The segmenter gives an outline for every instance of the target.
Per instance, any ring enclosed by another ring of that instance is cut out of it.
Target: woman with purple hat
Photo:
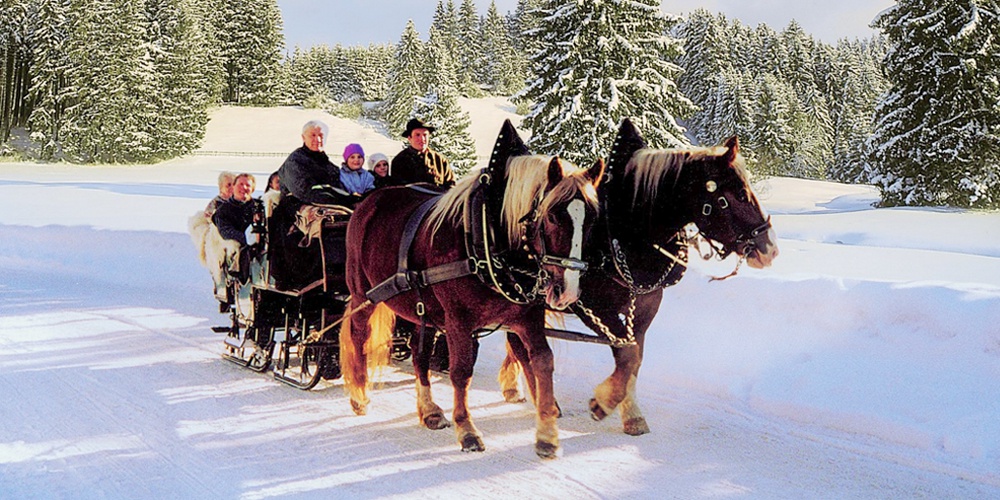
[[[374,189],[374,177],[371,172],[363,168],[365,160],[363,148],[359,144],[354,143],[346,145],[343,154],[344,161],[340,169],[340,181],[345,190],[349,192],[352,196],[359,197],[370,190]]]

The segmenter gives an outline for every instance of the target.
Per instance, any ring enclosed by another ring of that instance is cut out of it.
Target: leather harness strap
[[[472,259],[466,259],[436,266],[422,271],[409,271],[408,266],[409,255],[419,227],[430,210],[441,197],[439,193],[423,202],[409,217],[404,228],[399,250],[397,272],[367,292],[365,297],[374,304],[382,302],[402,293],[415,289],[423,288],[438,283],[475,274],[476,266]]]

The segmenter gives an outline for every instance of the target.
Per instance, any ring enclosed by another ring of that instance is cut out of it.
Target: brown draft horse
[[[613,373],[596,388],[590,407],[593,418],[599,421],[619,407],[625,434],[636,435],[648,433],[649,428],[638,406],[635,393],[637,377],[642,360],[645,335],[661,304],[664,287],[677,284],[686,268],[689,237],[684,228],[692,222],[721,258],[735,252],[753,268],[766,268],[778,254],[774,232],[748,182],[737,138],[733,137],[716,147],[663,150],[648,149],[630,122],[625,120],[607,166],[609,179],[600,188],[602,223],[598,224],[587,257],[593,264],[581,281],[581,299],[571,308],[590,329],[611,339],[615,368]],[[521,400],[517,387],[518,367],[516,359],[524,359],[524,350],[516,337],[508,336],[508,355],[501,368],[499,379],[507,401]],[[528,390],[535,389],[528,379]]]
[[[570,171],[557,157],[533,155],[513,157],[507,165],[500,227],[495,227],[495,234],[506,235],[508,248],[528,248],[542,265],[534,286],[544,302],[514,303],[476,277],[468,275],[398,294],[375,306],[359,309],[341,326],[341,361],[345,384],[355,413],[364,415],[368,401],[368,368],[388,364],[388,341],[392,312],[419,325],[418,306],[427,324],[444,329],[449,350],[449,374],[454,390],[453,418],[458,441],[463,451],[485,451],[483,440],[470,415],[467,400],[477,346],[474,332],[497,323],[516,335],[526,350],[527,372],[536,385],[536,453],[543,458],[554,457],[558,449],[557,410],[552,388],[553,357],[544,333],[545,306],[561,310],[578,298],[580,271],[545,262],[568,260],[550,256],[582,257],[582,247],[598,215],[596,187],[603,176],[604,163],[599,161],[591,169]],[[397,273],[397,253],[408,216],[432,196],[406,187],[378,189],[356,207],[348,226],[346,271],[351,311],[362,305],[369,290]],[[466,235],[462,220],[464,201],[471,195],[476,175],[469,175],[437,201],[429,215],[421,222],[410,252],[409,265],[418,270],[471,259],[463,242]],[[417,383],[417,414],[421,424],[433,430],[451,426],[432,397],[428,371],[429,357],[420,352],[419,342],[415,342],[414,363]]]

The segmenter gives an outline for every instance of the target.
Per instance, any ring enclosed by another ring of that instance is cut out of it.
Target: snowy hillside
[[[488,450],[481,454],[461,454],[452,431],[429,431],[418,426],[409,364],[401,363],[383,377],[385,386],[373,392],[368,416],[355,417],[338,381],[303,393],[220,360],[222,337],[208,329],[227,320],[217,313],[208,273],[198,265],[185,220],[215,194],[215,176],[223,169],[268,175],[295,146],[303,122],[321,116],[331,125],[330,151],[335,157],[347,142],[360,142],[368,153],[396,154],[402,143],[376,127],[291,108],[225,109],[216,110],[200,155],[146,167],[0,164],[0,347],[0,423],[0,491],[4,498],[716,498],[999,498],[1000,486],[1000,213],[933,209],[872,209],[878,194],[868,187],[779,178],[762,181],[757,191],[772,216],[782,252],[771,269],[744,269],[732,280],[708,283],[708,276],[729,273],[736,262],[698,262],[679,285],[668,290],[650,334],[638,386],[640,402],[653,432],[640,438],[623,435],[618,415],[592,422],[585,407],[593,389],[612,369],[607,347],[551,341],[556,355],[556,393],[565,415],[559,422],[563,449],[559,459],[542,463],[533,453],[534,413],[529,404],[504,404],[494,377],[504,352],[500,336],[484,339],[470,402]],[[503,118],[514,117],[506,100],[466,100],[480,157],[487,157]],[[434,384],[436,401],[450,412],[452,393],[447,379]],[[266,156],[207,156],[208,152],[253,152]]]

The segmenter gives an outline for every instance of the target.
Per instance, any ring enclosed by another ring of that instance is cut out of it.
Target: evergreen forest
[[[394,136],[413,115],[439,126],[434,143],[462,175],[476,166],[468,116],[458,104],[461,97],[504,96],[516,103],[533,152],[561,155],[582,164],[607,154],[621,119],[631,117],[652,147],[712,145],[738,134],[752,175],[786,176],[878,185],[884,205],[936,205],[1000,209],[1000,0],[900,0],[872,21],[881,35],[826,44],[809,35],[794,21],[785,27],[751,26],[702,9],[682,17],[662,13],[659,0],[519,0],[515,11],[500,14],[495,5],[479,13],[473,0],[439,0],[431,24],[422,32],[410,22],[393,45],[286,47],[277,0],[0,0],[0,157],[84,163],[148,163],[188,154],[199,147],[211,107],[297,105],[323,109],[339,116],[377,120]]]

